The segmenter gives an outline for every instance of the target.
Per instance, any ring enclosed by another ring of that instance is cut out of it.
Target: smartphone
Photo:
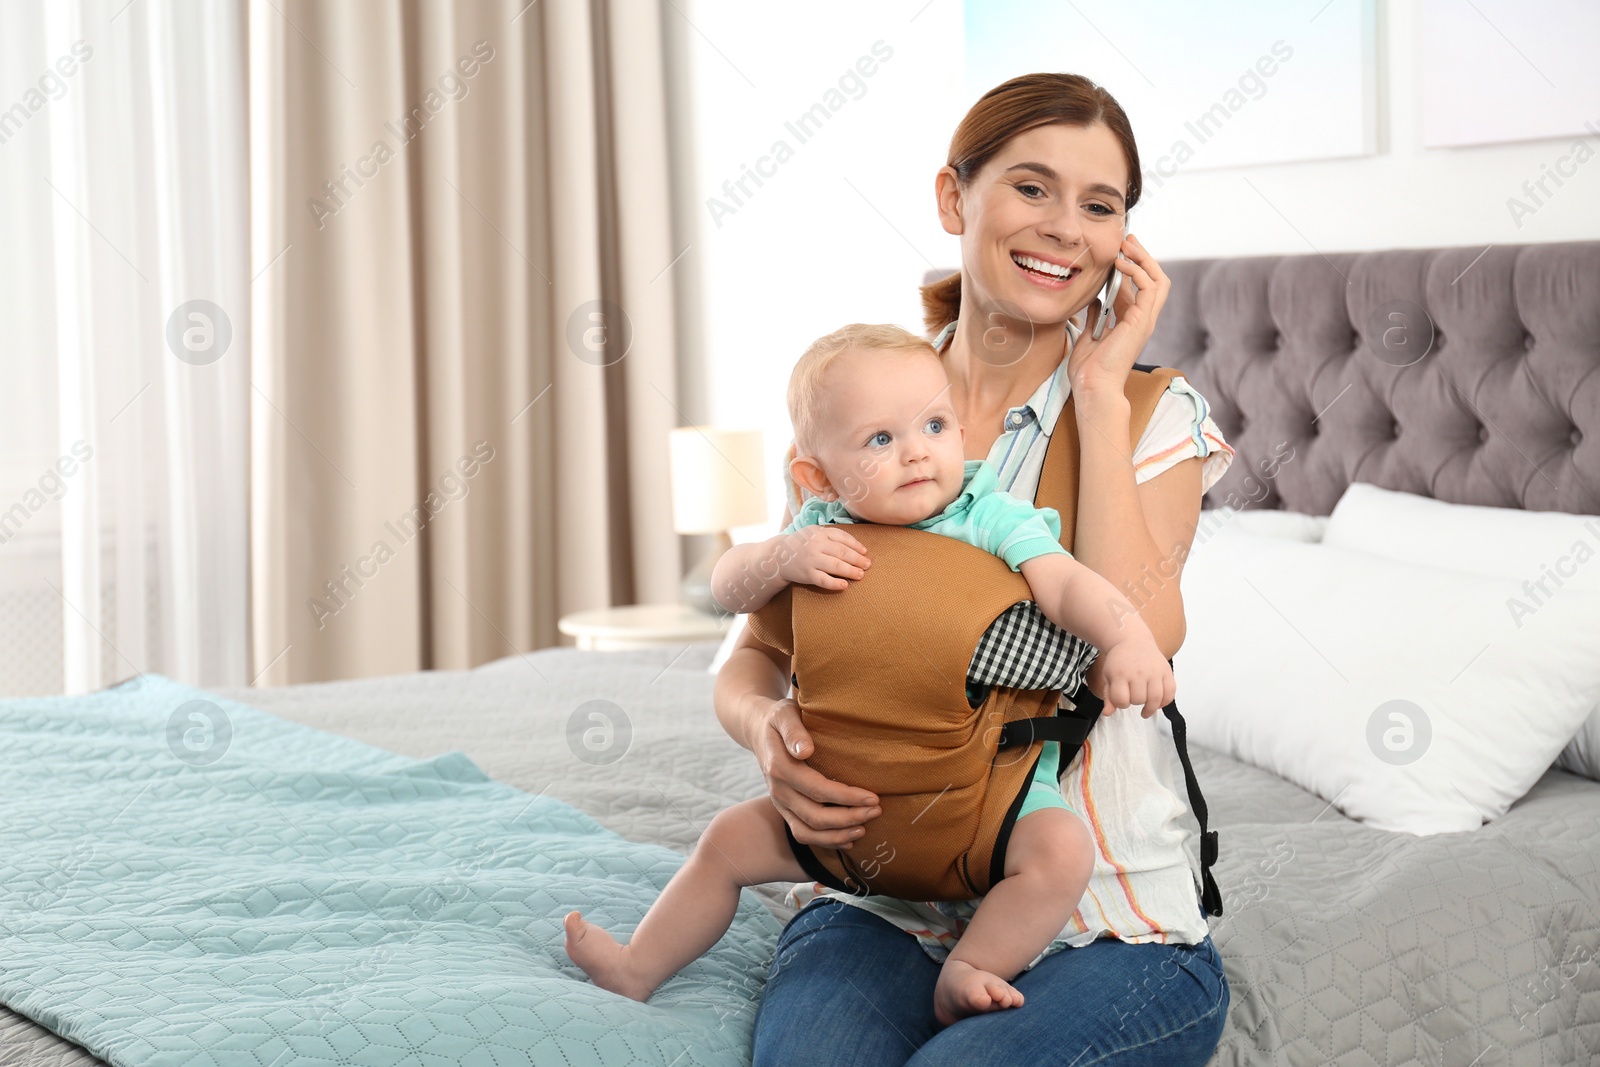
[[[1100,299],[1102,309],[1091,335],[1096,340],[1101,339],[1106,329],[1115,326],[1114,302],[1123,281],[1123,274],[1114,265]],[[1122,236],[1125,240],[1129,231],[1126,215]]]

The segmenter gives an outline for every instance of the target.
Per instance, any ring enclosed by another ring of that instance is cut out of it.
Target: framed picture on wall
[[[1425,0],[1422,9],[1421,55],[1422,73],[1422,136],[1424,147],[1457,147],[1573,136],[1590,140],[1590,156],[1600,149],[1600,67],[1592,55],[1600,40],[1600,5],[1590,0],[1545,0],[1532,4],[1510,0]]]
[[[1116,5],[1063,4],[1056,0],[969,0],[965,8],[966,84],[972,99],[1013,76],[1040,70],[1078,72],[1104,86],[1120,101],[1138,132],[1147,190],[1181,171],[1367,155],[1376,151],[1376,0],[1329,3],[1322,8],[1273,0],[1237,0],[1222,7],[1171,0]]]

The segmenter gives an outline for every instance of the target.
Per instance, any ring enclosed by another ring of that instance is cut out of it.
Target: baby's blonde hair
[[[813,452],[822,422],[826,393],[823,382],[826,371],[846,353],[853,350],[872,351],[922,351],[937,357],[937,353],[929,341],[897,325],[852,323],[814,341],[797,362],[792,372],[787,394],[788,408],[795,436],[797,454],[804,455]]]

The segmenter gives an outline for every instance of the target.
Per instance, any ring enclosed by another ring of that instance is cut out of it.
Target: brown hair
[[[1036,73],[1016,77],[986,92],[964,117],[952,137],[947,164],[956,170],[960,186],[968,187],[979,172],[1013,137],[1040,126],[1058,124],[1081,126],[1104,124],[1121,144],[1129,174],[1125,205],[1130,210],[1141,196],[1142,179],[1137,148],[1128,117],[1109,92],[1084,76],[1062,73]],[[961,275],[959,271],[920,288],[926,330],[932,336],[956,319],[960,307]]]
[[[814,341],[796,363],[788,385],[787,401],[795,438],[797,455],[809,454],[813,449],[824,412],[826,391],[822,382],[826,370],[848,351],[922,351],[937,360],[937,355],[928,341],[897,325],[852,323]]]

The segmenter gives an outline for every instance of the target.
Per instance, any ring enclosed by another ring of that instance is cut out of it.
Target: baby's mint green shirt
[[[939,513],[907,526],[956,538],[1000,556],[1015,573],[1027,559],[1054,553],[1070,555],[1060,544],[1060,520],[1057,510],[1047,507],[1039,508],[998,488],[998,472],[985,460],[967,460],[964,464],[962,493]],[[841,501],[825,501],[814,496],[806,501],[784,534],[812,525],[865,522],[852,515]]]

